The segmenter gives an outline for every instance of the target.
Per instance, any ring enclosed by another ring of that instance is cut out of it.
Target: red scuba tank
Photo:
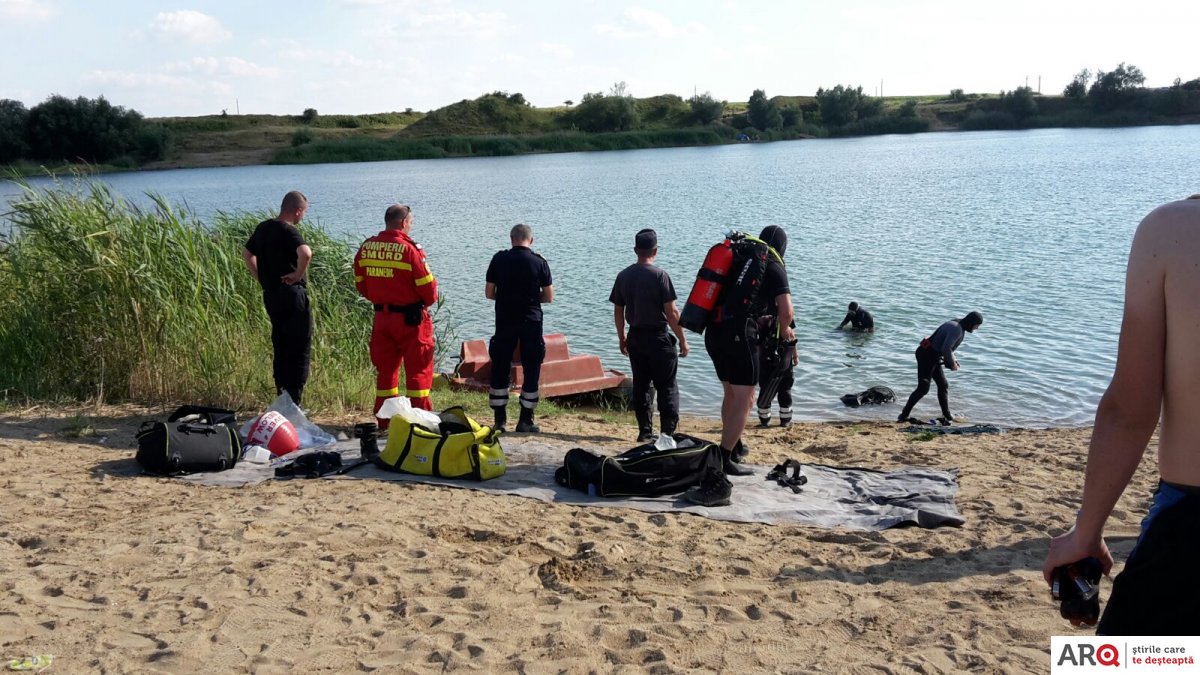
[[[680,326],[696,333],[703,333],[711,313],[721,298],[723,288],[733,262],[732,241],[728,237],[722,242],[711,247],[701,267],[680,318]]]

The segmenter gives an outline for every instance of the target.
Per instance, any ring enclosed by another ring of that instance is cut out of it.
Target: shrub
[[[757,89],[752,93],[748,103],[748,114],[751,124],[759,130],[779,129],[783,123],[778,107],[774,102],[767,99],[765,91]]]
[[[1017,129],[1017,122],[1011,113],[1004,111],[987,111],[977,110],[969,114],[960,127],[967,131]]]
[[[0,164],[10,163],[28,156],[29,148],[26,138],[26,132],[29,113],[22,102],[3,98],[0,102]]]
[[[302,128],[293,133],[291,140],[291,146],[296,147],[312,142],[315,138],[314,134],[310,129]]]
[[[31,155],[33,159],[53,161],[83,161],[95,163],[103,163],[117,157],[134,153],[137,145],[137,137],[144,121],[140,113],[117,106],[113,106],[103,97],[93,100],[82,97],[72,100],[55,94],[29,111],[27,131]]]
[[[598,93],[585,94],[580,104],[569,113],[569,121],[580,129],[590,132],[607,132],[632,130],[637,127],[640,121],[636,104],[633,98],[628,96],[608,96]]]
[[[170,129],[161,124],[146,124],[137,132],[135,153],[142,162],[164,159],[170,154],[174,144],[174,134]]]
[[[700,125],[705,125],[720,120],[727,102],[715,100],[708,91],[704,93],[693,95],[687,102],[690,108],[693,122]]]
[[[307,108],[302,112],[301,119],[302,123],[310,124],[317,120],[318,116],[318,111],[314,108]]]

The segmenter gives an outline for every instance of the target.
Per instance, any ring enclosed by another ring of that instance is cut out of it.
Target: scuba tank
[[[744,318],[752,313],[768,262],[772,258],[782,264],[782,256],[765,241],[738,231],[730,231],[723,242],[712,247],[707,254],[680,318],[680,326],[697,333],[703,333],[705,326],[712,321],[734,318]]]
[[[703,333],[712,312],[721,298],[723,287],[733,262],[732,239],[736,233],[730,233],[723,242],[712,246],[706,256],[681,315],[679,323],[684,328],[697,333]]]

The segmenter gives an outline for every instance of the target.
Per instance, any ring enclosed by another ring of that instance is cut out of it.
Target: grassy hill
[[[379,139],[390,138],[424,117],[423,113],[407,111],[358,115],[316,115],[307,119],[303,116],[257,115],[219,115],[157,118],[150,121],[161,123],[171,131],[175,140],[174,150],[167,159],[149,164],[145,168],[170,168],[267,164],[280,150],[316,140]]]
[[[791,111],[789,126],[762,132],[751,128],[747,102],[726,102],[721,118],[708,126],[697,126],[689,103],[673,93],[638,99],[603,97],[611,105],[598,116],[586,99],[578,105],[537,108],[529,104],[522,94],[497,91],[426,113],[408,111],[358,115],[319,115],[312,109],[299,116],[243,115],[161,118],[152,121],[165,125],[175,137],[174,148],[168,159],[152,163],[145,168],[352,161],[499,155],[733,143],[744,130],[757,140],[775,140],[830,135],[853,135],[995,128],[1027,128],[1051,126],[1112,126],[1157,123],[1192,123],[1200,121],[1200,92],[1190,92],[1172,112],[1150,110],[1095,112],[1082,101],[1056,96],[1035,96],[1036,114],[1014,118],[1002,97],[995,95],[884,97],[877,115],[840,126],[822,126],[820,106],[815,96],[775,96],[769,100],[782,111]],[[1146,91],[1147,96],[1160,96],[1159,92]]]
[[[562,117],[563,109],[542,109],[531,107],[520,93],[510,95],[505,92],[494,92],[472,100],[463,100],[431,112],[404,128],[397,136],[405,138],[420,138],[446,136],[526,135],[550,132],[559,128],[557,120]]]

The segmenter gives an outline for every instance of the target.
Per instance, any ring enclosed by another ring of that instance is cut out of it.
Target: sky
[[[236,113],[299,114],[308,107],[325,114],[434,109],[493,91],[521,92],[536,107],[556,106],[590,92],[606,92],[622,81],[632,96],[711,94],[721,100],[746,101],[755,88],[773,95],[813,95],[818,87],[862,86],[865,93],[893,96],[945,94],[958,87],[969,93],[993,93],[1027,85],[1049,94],[1059,93],[1080,69],[1111,70],[1122,62],[1139,66],[1152,87],[1200,77],[1200,49],[1195,48],[1200,1],[1020,0],[982,3],[959,0],[831,1],[622,0],[351,0],[174,2],[53,0],[0,0],[0,98],[16,99],[31,107],[51,95],[104,97],[152,117]]]

